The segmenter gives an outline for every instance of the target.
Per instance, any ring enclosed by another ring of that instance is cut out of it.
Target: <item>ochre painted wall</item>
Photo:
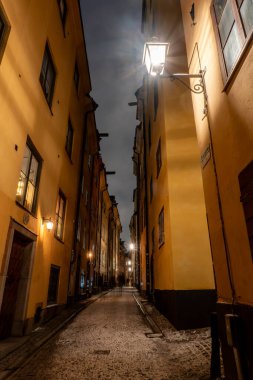
[[[209,121],[213,142],[213,149],[215,157],[226,239],[228,246],[227,252],[230,263],[231,278],[235,289],[235,302],[253,305],[253,286],[252,281],[253,271],[252,260],[242,206],[240,199],[240,192],[238,176],[241,171],[252,159],[252,143],[253,139],[252,126],[253,119],[252,92],[253,52],[251,46],[245,51],[239,64],[232,76],[229,84],[226,88],[222,78],[217,46],[210,11],[211,1],[195,0],[196,20],[196,25],[192,28],[188,12],[192,2],[188,0],[181,1],[188,58],[190,62],[196,42],[198,44],[199,54],[202,67],[206,69],[205,79],[208,97]],[[211,159],[203,171],[203,178],[213,254],[214,267],[219,300],[232,302],[231,289],[228,277],[228,267],[224,247],[224,241],[221,231],[220,213],[218,207],[213,165],[213,161]],[[210,140],[207,117],[203,121],[201,112],[203,99],[193,95],[193,101],[198,140],[201,152],[205,149]],[[192,70],[198,70],[198,58],[194,54]]]
[[[0,182],[0,207],[1,211],[0,226],[0,261],[3,273],[4,255],[10,218],[23,225],[24,210],[15,204],[16,191],[26,142],[28,134],[43,160],[38,197],[38,209],[35,217],[31,216],[25,227],[37,235],[36,248],[26,318],[33,318],[37,302],[42,302],[46,308],[50,268],[51,264],[60,266],[60,279],[57,303],[61,304],[66,303],[70,258],[71,254],[78,179],[80,146],[83,126],[83,108],[85,104],[81,101],[82,93],[90,92],[90,86],[77,2],[68,2],[68,12],[64,35],[57,2],[47,1],[20,1],[15,3],[3,0],[2,5],[8,18],[11,28],[7,43],[0,66],[1,139],[0,144],[0,158],[2,170]],[[39,80],[42,61],[46,40],[48,42],[56,69],[56,81],[51,110],[46,101]],[[67,199],[66,216],[63,243],[55,239],[53,231],[49,232],[41,225],[42,217],[51,217],[55,219],[56,204],[59,188],[63,191]],[[74,130],[73,152],[71,162],[65,151],[65,143],[69,116]],[[79,64],[80,80],[80,97],[79,99],[73,80],[74,66],[76,58]],[[18,148],[16,152],[15,144]]]

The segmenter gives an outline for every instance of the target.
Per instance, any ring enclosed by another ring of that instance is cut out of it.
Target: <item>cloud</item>
[[[135,107],[129,107],[128,102],[135,100],[134,93],[142,84],[143,72],[141,64],[144,40],[141,31],[141,18],[142,0],[81,0],[81,6],[84,22],[86,43],[93,90],[92,95],[99,106],[96,112],[96,121],[98,130],[102,132],[108,132],[110,136],[101,140],[101,154],[107,169],[116,171],[116,176],[108,176],[109,192],[116,197],[124,232],[122,238],[127,241],[129,240],[129,232],[128,228],[133,209],[132,194],[135,187],[135,178],[132,173],[133,169],[132,159],[135,127],[138,123],[135,118],[136,112]]]

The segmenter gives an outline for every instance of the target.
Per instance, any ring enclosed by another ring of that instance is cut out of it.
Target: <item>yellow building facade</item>
[[[226,379],[253,379],[253,332],[252,327],[253,309],[253,289],[252,278],[253,274],[252,253],[252,124],[253,117],[252,96],[252,75],[253,71],[252,60],[253,4],[248,1],[195,1],[194,18],[194,26],[188,15],[193,3],[187,0],[181,2],[188,61],[191,70],[197,72],[201,68],[206,70],[205,79],[207,98],[207,115],[204,119],[202,114],[203,98],[193,95],[193,106],[201,158],[209,150],[209,159],[202,171],[214,267],[218,298],[217,307],[219,335],[221,341]]]
[[[199,152],[190,91],[181,84],[168,78],[156,78],[145,75],[142,88],[137,95],[138,107],[143,109],[142,130],[142,146],[139,150],[144,152],[141,163],[145,184],[145,195],[140,194],[140,224],[145,220],[143,224],[145,228],[140,234],[140,240],[141,272],[145,273],[146,281],[146,289],[153,297],[156,305],[170,320],[178,328],[191,328],[208,325],[210,321],[210,314],[215,307],[215,289],[211,254],[201,171],[199,160]],[[175,36],[175,43],[170,43],[169,51],[172,57],[168,64],[170,72],[182,72],[187,71],[187,61],[180,4],[174,1],[157,0],[152,2],[146,1],[143,10],[143,32],[146,41],[150,41],[154,36],[161,41],[167,40],[171,35]]]
[[[1,62],[0,67],[1,140],[0,144],[2,172],[0,186],[1,229],[0,240],[0,301],[1,337],[12,335],[21,335],[30,331],[34,323],[40,321],[42,314],[50,316],[53,309],[58,309],[67,302],[67,296],[73,294],[74,290],[71,284],[69,289],[70,265],[71,259],[80,165],[80,154],[85,110],[89,109],[91,101],[86,95],[91,89],[80,11],[78,1],[27,1],[12,2],[1,0],[0,5],[1,34],[0,39]]]

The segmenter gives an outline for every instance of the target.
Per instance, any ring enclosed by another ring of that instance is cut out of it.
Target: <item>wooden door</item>
[[[11,331],[15,313],[18,291],[22,268],[24,260],[24,252],[25,248],[29,242],[31,241],[21,234],[15,231],[13,241],[7,275],[3,297],[3,299],[0,314],[0,338],[2,339],[7,337],[11,335]]]

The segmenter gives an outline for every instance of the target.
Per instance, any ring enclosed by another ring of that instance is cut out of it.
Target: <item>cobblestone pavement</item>
[[[65,329],[61,331],[50,340],[17,371],[11,378],[21,380],[33,379],[48,380],[68,379],[83,380],[87,379],[92,380],[146,379],[153,380],[208,380],[210,361],[210,335],[208,329],[178,332],[169,323],[166,318],[162,316],[150,305],[146,305],[148,311],[162,330],[164,337],[152,337],[150,328],[139,311],[131,292],[114,290],[98,300],[80,313]]]

